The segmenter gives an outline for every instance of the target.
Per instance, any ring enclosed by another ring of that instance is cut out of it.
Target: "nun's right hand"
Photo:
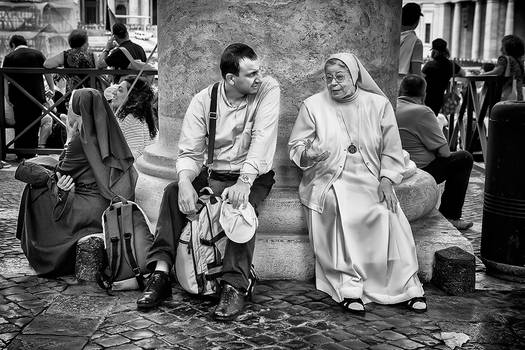
[[[301,160],[300,162],[302,167],[309,167],[315,165],[320,162],[324,161],[330,156],[330,152],[326,151],[322,152],[315,147],[313,145],[312,141],[308,140],[305,144],[305,148],[301,156]]]

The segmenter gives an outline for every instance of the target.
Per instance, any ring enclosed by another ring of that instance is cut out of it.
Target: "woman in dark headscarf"
[[[392,184],[401,182],[404,163],[400,138],[392,106],[356,56],[344,52],[331,56],[324,65],[327,89],[310,97],[303,102],[289,140],[290,157],[304,172],[299,188],[299,196],[305,209],[307,224],[316,259],[316,285],[318,289],[327,293],[347,311],[364,314],[366,302],[389,304],[405,302],[414,311],[421,312],[426,310],[423,288],[417,276],[418,266],[415,246],[410,226],[398,203]]]
[[[72,96],[67,119],[68,138],[67,145],[46,185],[39,187],[27,185],[22,196],[17,229],[17,236],[21,241],[22,248],[28,260],[37,273],[54,276],[72,273],[75,265],[75,248],[78,240],[89,235],[102,232],[101,216],[112,198],[117,194],[129,199],[133,198],[137,174],[133,166],[133,157],[107,102],[97,90],[91,89],[75,90]]]

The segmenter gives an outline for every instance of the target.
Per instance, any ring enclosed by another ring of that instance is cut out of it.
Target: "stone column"
[[[136,16],[140,15],[140,0],[129,0],[128,11],[128,15],[132,16]],[[137,18],[128,18],[127,23],[132,24],[137,24],[141,21]]]
[[[305,0],[257,1],[225,0],[218,3],[203,0],[158,1],[159,87],[159,119],[160,139],[157,143],[147,148],[144,157],[136,163],[140,176],[137,188],[137,200],[152,220],[156,221],[164,187],[170,182],[176,180],[175,161],[180,130],[185,112],[193,95],[210,84],[221,79],[219,63],[221,53],[229,43],[243,42],[253,47],[258,54],[266,74],[275,77],[281,85],[281,108],[277,151],[274,162],[276,184],[260,211],[260,225],[258,230],[255,260],[259,273],[266,278],[291,278],[304,279],[313,276],[313,257],[304,220],[303,211],[298,199],[299,172],[288,158],[287,142],[301,102],[324,88],[321,66],[325,58],[332,53],[351,50],[358,56],[391,101],[395,102],[397,76],[401,6],[401,0],[346,0],[343,5],[337,3]]]
[[[486,6],[485,23],[484,48],[483,46],[483,59],[488,60],[496,57],[498,49],[499,49],[497,41],[498,23],[498,18],[499,10],[498,1],[494,0],[487,0]]]
[[[472,47],[471,58],[475,60],[480,58],[480,48],[481,26],[481,6],[479,0],[475,2],[475,7],[473,27],[473,34]]]
[[[506,11],[505,30],[504,34],[506,35],[513,34],[514,30],[514,0],[508,0]]]
[[[461,4],[462,3],[458,2],[454,4],[453,17],[452,29],[451,52],[451,58],[458,58],[459,56],[461,44]]]

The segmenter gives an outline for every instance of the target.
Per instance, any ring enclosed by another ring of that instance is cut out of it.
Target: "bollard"
[[[104,242],[102,238],[93,236],[80,240],[77,244],[76,254],[75,273],[77,280],[82,281],[96,281],[96,274],[104,267],[105,259],[105,255]]]
[[[525,180],[525,116],[525,102],[507,101],[498,103],[492,109],[489,120],[489,133],[487,151],[481,247],[481,257],[487,268],[487,273],[505,279],[516,281],[525,281]]]

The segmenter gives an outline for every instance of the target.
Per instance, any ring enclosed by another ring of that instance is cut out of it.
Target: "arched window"
[[[125,5],[121,4],[119,4],[118,6],[117,4],[115,11],[116,9],[116,15],[127,15],[127,10]],[[117,20],[122,23],[126,24],[126,18],[118,18]]]

